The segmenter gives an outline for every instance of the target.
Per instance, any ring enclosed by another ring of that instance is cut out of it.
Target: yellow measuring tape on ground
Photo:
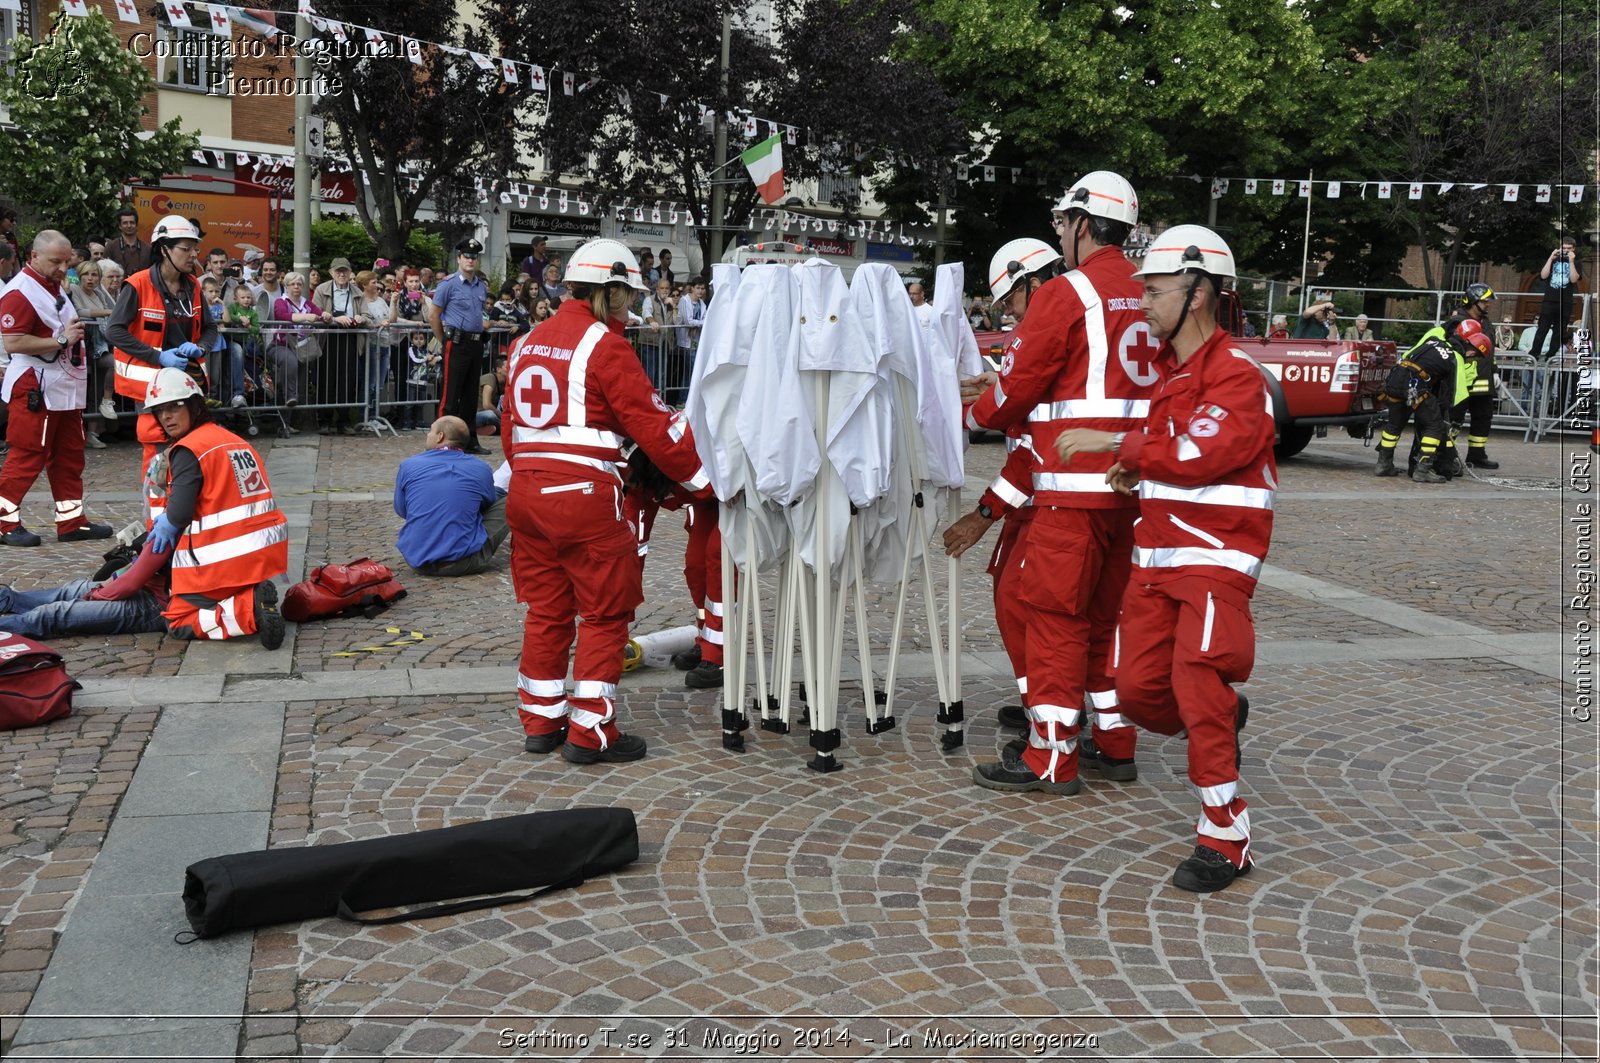
[[[406,631],[401,628],[385,628],[386,633],[397,636],[402,636],[384,644],[361,647],[353,650],[332,653],[329,657],[352,657],[367,653],[374,653],[396,648],[401,648],[418,644],[430,638],[430,635],[417,631]]]

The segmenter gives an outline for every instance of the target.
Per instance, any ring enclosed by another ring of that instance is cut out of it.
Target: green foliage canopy
[[[16,128],[0,142],[0,185],[46,223],[76,239],[112,232],[124,184],[181,170],[199,139],[183,131],[176,117],[144,137],[140,120],[147,113],[140,100],[154,85],[139,59],[123,47],[108,19],[94,7],[87,18],[56,12],[50,33],[40,42],[19,35],[11,73],[0,72],[0,98]]]

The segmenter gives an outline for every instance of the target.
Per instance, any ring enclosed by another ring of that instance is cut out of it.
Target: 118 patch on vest
[[[232,449],[228,454],[240,497],[246,498],[270,493],[270,489],[260,468],[255,454],[247,449]]]

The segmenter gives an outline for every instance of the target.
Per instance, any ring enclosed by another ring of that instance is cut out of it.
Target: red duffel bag
[[[72,693],[81,686],[68,676],[63,658],[47,646],[17,634],[0,631],[0,731],[40,725],[68,715],[71,711]]]
[[[389,567],[365,557],[346,564],[327,564],[313,569],[308,578],[290,587],[285,596],[281,608],[282,617],[295,622],[325,618],[358,615],[374,617],[407,593]]]

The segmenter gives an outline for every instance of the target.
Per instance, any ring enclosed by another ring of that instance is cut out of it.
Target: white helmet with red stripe
[[[1064,194],[1054,207],[1054,213],[1063,214],[1071,210],[1081,210],[1090,215],[1125,223],[1131,226],[1138,224],[1138,202],[1133,188],[1127,180],[1115,172],[1099,170],[1084,175]]]
[[[1010,241],[1000,247],[993,256],[989,267],[988,280],[995,302],[1003,301],[1024,278],[1061,262],[1061,252],[1040,240],[1031,238],[1018,238]]]
[[[167,215],[155,224],[151,237],[152,246],[164,241],[193,240],[197,242],[202,239],[202,234],[195,224],[187,218],[177,215]]]
[[[650,288],[643,275],[634,253],[622,242],[608,238],[599,238],[584,243],[571,255],[563,278],[565,282],[603,285],[621,282],[641,292],[648,292]]]
[[[158,406],[185,401],[192,397],[203,396],[203,392],[191,376],[181,369],[173,367],[164,367],[158,371],[148,387],[143,412],[153,412]]]
[[[1225,241],[1213,231],[1201,225],[1186,224],[1173,227],[1158,235],[1147,248],[1141,268],[1134,273],[1138,276],[1202,272],[1217,278],[1219,283],[1237,277],[1234,256]]]

